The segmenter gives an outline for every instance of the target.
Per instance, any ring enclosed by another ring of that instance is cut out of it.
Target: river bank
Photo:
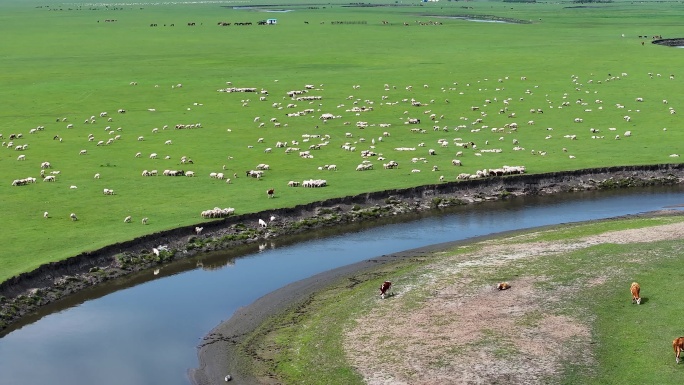
[[[199,223],[205,228],[201,235],[196,235],[192,226],[149,235],[94,251],[84,253],[61,262],[50,264],[4,282],[0,285],[0,333],[24,316],[47,304],[52,303],[88,287],[142,270],[154,268],[173,261],[190,257],[198,253],[229,248],[239,245],[289,234],[301,233],[314,229],[410,213],[425,212],[455,205],[462,205],[494,200],[503,200],[522,195],[542,195],[563,192],[679,184],[684,174],[681,165],[655,165],[639,167],[616,167],[556,173],[489,178],[362,194],[262,213],[245,214],[211,222]],[[267,228],[259,228],[257,220],[271,216],[277,217]],[[156,256],[153,248],[162,251]]]
[[[426,287],[406,283],[390,295],[402,298],[354,315],[353,328],[346,330],[343,338],[350,362],[363,377],[363,383],[382,385],[398,383],[497,383],[497,379],[506,378],[516,383],[548,383],[550,376],[559,376],[562,371],[561,357],[550,358],[546,352],[571,346],[583,349],[585,354],[565,362],[574,365],[596,365],[592,352],[591,326],[574,318],[544,313],[568,297],[564,287],[559,287],[554,295],[534,287],[550,277],[517,276],[510,277],[514,290],[499,295],[492,284],[483,284],[472,274],[465,274],[466,278],[455,283],[451,277],[472,268],[484,270],[488,276],[496,276],[496,271],[543,257],[569,258],[566,254],[608,243],[621,245],[681,239],[684,223],[680,219],[684,214],[681,210],[661,210],[652,212],[587,222],[578,225],[609,223],[621,220],[651,220],[674,219],[663,224],[613,231],[602,231],[578,238],[541,241],[543,233],[563,228],[555,225],[521,231],[515,231],[429,246],[386,255],[336,269],[293,283],[266,295],[238,311],[208,334],[199,347],[200,367],[188,372],[193,385],[219,384],[228,376],[237,383],[249,385],[279,384],[281,379],[272,374],[283,346],[278,347],[279,329],[289,329],[293,322],[307,323],[299,328],[309,330],[313,311],[318,316],[326,297],[346,301],[354,287],[370,282],[381,282],[409,265],[424,267],[412,270],[414,275],[422,276],[429,271]],[[482,357],[487,355],[488,345],[474,344],[480,351],[473,355],[461,356],[450,364],[455,370],[446,372],[432,362],[453,353],[453,345],[466,350],[480,332],[503,329],[514,346],[521,346],[525,359],[516,361],[515,367],[499,362],[492,365],[481,365]],[[597,258],[588,269],[594,271],[571,285],[575,293],[585,287],[595,287],[615,279],[631,281],[633,273],[607,266],[599,268]],[[405,297],[414,290],[432,293],[421,307]],[[528,328],[530,314],[542,319],[540,327]],[[468,246],[466,254],[453,253],[459,246]],[[387,351],[394,351],[392,365],[387,365]],[[413,303],[410,314],[404,306],[406,301]],[[377,296],[374,288],[366,296]],[[317,340],[316,345],[326,345],[325,341]],[[437,282],[450,282],[447,287]],[[459,372],[459,380],[451,376]],[[350,320],[338,319],[343,324]],[[443,327],[452,324],[459,327]]]

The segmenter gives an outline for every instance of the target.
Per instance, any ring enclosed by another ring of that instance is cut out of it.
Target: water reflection
[[[329,269],[377,256],[428,245],[505,231],[559,223],[573,222],[649,211],[684,205],[684,196],[678,187],[599,193],[580,193],[560,196],[515,198],[507,202],[497,202],[453,208],[433,215],[419,214],[314,231],[203,255],[162,267],[156,276],[153,271],[142,272],[78,294],[57,305],[47,307],[0,340],[0,384],[32,384],[47,383],[70,384],[187,384],[186,370],[197,366],[196,347],[205,334],[237,309],[286,284]]]

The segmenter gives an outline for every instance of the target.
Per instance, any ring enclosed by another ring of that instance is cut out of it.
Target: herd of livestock
[[[318,159],[323,152],[338,151],[337,157],[359,157],[355,171],[390,170],[405,170],[408,174],[424,171],[423,163],[433,171],[446,172],[435,163],[448,163],[464,171],[469,163],[484,164],[486,159],[496,163],[489,167],[465,172],[448,172],[451,176],[440,175],[434,179],[442,182],[520,174],[528,171],[524,165],[501,165],[501,154],[525,151],[538,159],[549,154],[575,159],[572,149],[577,138],[597,140],[606,139],[605,132],[612,132],[615,140],[627,139],[639,134],[638,117],[645,100],[640,94],[609,107],[596,97],[586,98],[587,88],[627,79],[628,75],[624,72],[618,76],[583,79],[574,75],[569,78],[575,94],[566,93],[554,99],[548,94],[541,103],[539,97],[533,98],[539,87],[522,75],[519,81],[504,77],[494,80],[486,79],[464,85],[456,83],[442,87],[423,100],[413,93],[414,87],[385,84],[377,99],[348,96],[343,99],[326,99],[324,85],[307,84],[275,96],[263,87],[234,87],[231,81],[217,91],[230,94],[257,95],[253,100],[241,95],[236,107],[249,107],[261,102],[260,115],[253,117],[254,126],[242,128],[258,133],[259,139],[247,149],[262,148],[250,158],[265,160],[276,151],[299,154],[299,159]],[[82,136],[83,147],[76,156],[85,156],[125,140],[127,131],[135,132],[134,138],[142,143],[164,135],[157,152],[149,152],[148,160],[157,162],[162,151],[170,153],[177,140],[168,139],[174,130],[205,128],[201,123],[185,123],[163,124],[150,129],[152,138],[130,128],[112,127],[113,118],[105,111],[83,118],[83,126],[92,131],[86,135],[74,122],[77,118],[56,118],[55,127],[45,127],[45,122],[29,130],[28,137],[19,132],[0,137],[2,147],[20,152],[16,161],[31,162],[31,146],[29,138],[49,131],[60,144],[68,132],[71,140]],[[177,159],[184,169],[146,169],[136,174],[148,177],[160,175],[195,177],[203,174],[185,167],[202,168],[218,166],[199,165],[186,155],[175,157],[165,155],[164,160]],[[619,132],[616,127],[586,127],[584,118],[604,111],[604,107],[629,112],[620,119],[630,127]],[[576,115],[569,123],[558,122],[559,127],[536,128],[536,122],[555,110],[572,109]],[[47,183],[70,178],[54,168],[50,161],[39,159],[41,179]],[[281,165],[272,166],[264,162],[242,174],[261,181],[270,173],[278,173]],[[325,187],[330,185],[329,178],[311,177],[300,181],[289,180],[288,187]],[[477,105],[452,104],[450,99],[473,91],[484,94],[488,92]],[[544,136],[549,148],[526,149],[524,140],[533,130]],[[308,165],[306,160],[299,169],[309,169],[311,173],[342,170],[339,164]],[[224,164],[222,172],[206,172],[211,179],[225,180],[226,184],[234,183],[239,175],[234,171],[230,179]],[[290,130],[272,130],[298,126],[313,126],[313,131],[292,139]],[[508,95],[506,84],[514,81],[519,85],[530,85],[522,94]],[[39,180],[32,175],[12,179],[12,186],[27,186]],[[97,140],[93,131],[99,119],[106,121],[104,131],[108,139]],[[663,112],[673,117],[677,111],[663,98]],[[226,216],[210,210],[202,213],[202,217]],[[145,165],[142,150],[134,154]],[[184,87],[179,83],[170,87],[178,92]],[[351,85],[352,92],[360,92],[361,85]],[[127,114],[130,109],[118,108],[117,114]],[[659,74],[649,74],[650,79],[662,78]],[[431,88],[425,83],[421,95]],[[350,130],[338,131],[347,127],[355,127],[356,132]],[[565,130],[564,135],[555,135],[556,130]],[[156,108],[148,108],[147,113],[156,113]],[[431,137],[435,138],[432,148],[428,144]],[[93,179],[101,178],[99,169]],[[674,80],[673,74],[662,79]],[[393,119],[388,111],[396,111]],[[526,137],[518,134],[525,129]],[[135,80],[130,86],[139,86]],[[383,167],[374,167],[378,161]],[[70,183],[71,190],[78,187]]]

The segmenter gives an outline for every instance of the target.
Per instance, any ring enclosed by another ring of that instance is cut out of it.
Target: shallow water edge
[[[199,253],[228,249],[286,235],[300,234],[313,230],[383,218],[442,210],[449,207],[492,201],[511,199],[516,196],[553,194],[561,192],[607,190],[635,187],[679,185],[684,177],[684,166],[676,164],[612,167],[542,174],[495,177],[414,187],[404,189],[374,192],[339,198],[261,213],[239,215],[211,222],[198,223],[205,228],[201,236],[195,234],[194,225],[148,235],[93,251],[82,253],[66,260],[45,265],[31,272],[20,275],[0,284],[0,336],[6,334],[12,324],[41,308],[59,301],[87,288],[141,271],[184,260]],[[258,227],[258,219],[274,215],[278,218],[266,228]],[[156,256],[151,250],[161,244],[168,247]]]

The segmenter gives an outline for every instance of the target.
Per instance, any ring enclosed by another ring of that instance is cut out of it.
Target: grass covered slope
[[[288,12],[261,12],[283,7],[235,9],[232,3],[103,5],[6,3],[0,16],[0,34],[14,37],[0,47],[1,133],[6,146],[0,149],[0,220],[11,225],[0,253],[0,281],[43,264],[148,233],[201,222],[200,212],[215,207],[233,207],[242,214],[364,192],[437,183],[440,176],[452,183],[458,174],[510,165],[523,165],[532,173],[602,166],[676,162],[683,136],[676,113],[683,104],[677,61],[680,50],[654,46],[640,36],[676,34],[681,10],[671,3],[637,4],[619,2],[588,8],[575,8],[565,4],[519,4],[488,2],[421,4],[376,3],[377,7],[347,6],[343,3],[287,5]],[[141,177],[142,170],[193,170],[197,177]],[[524,20],[525,24],[485,23],[451,18],[467,14],[488,19],[494,17]],[[325,178],[329,187],[315,189],[287,188],[287,182]],[[54,183],[40,182],[40,163],[49,161],[59,173]],[[286,92],[305,89],[306,84],[315,86],[302,96],[319,96],[321,100],[292,100]],[[244,175],[261,162],[270,166],[260,181]],[[255,88],[266,93],[217,92],[230,86]],[[37,178],[35,185],[11,186],[13,179]],[[255,22],[274,16],[279,24],[259,27]],[[354,171],[364,159],[374,164],[374,170]],[[209,178],[211,172],[223,172],[232,182]],[[386,171],[381,165],[393,159],[400,168]],[[200,128],[175,130],[177,124],[198,124]],[[275,187],[276,199],[266,199],[266,189]],[[319,116],[328,113],[339,117],[324,123]],[[462,167],[451,165],[460,150]],[[310,151],[313,159],[300,158],[299,151]],[[193,164],[180,164],[182,155],[193,159]],[[361,158],[362,150],[371,150],[377,155]],[[23,134],[8,147],[10,134]],[[408,118],[420,118],[421,124],[405,124]],[[114,196],[103,196],[103,188],[114,189]],[[334,163],[338,171],[318,170]],[[71,212],[78,214],[78,222],[68,219]],[[251,22],[255,25],[235,26],[235,22]],[[357,122],[368,122],[367,128],[357,128]],[[517,132],[505,127],[517,122]],[[355,151],[341,149],[347,142]],[[133,223],[122,222],[130,214]]]
[[[337,283],[292,312],[270,320],[243,344],[255,358],[254,370],[258,376],[274,376],[284,383],[449,383],[470,381],[492,383],[504,380],[516,383],[543,384],[579,383],[588,384],[646,383],[676,384],[681,382],[681,368],[675,364],[671,344],[683,331],[672,321],[682,316],[672,284],[682,277],[674,272],[682,270],[681,243],[682,216],[634,218],[558,227],[479,242],[438,253],[430,258],[417,257],[414,261],[363,273]],[[629,286],[633,280],[641,284],[642,305],[632,305]],[[386,279],[393,280],[393,295],[381,301],[377,288]],[[502,281],[508,281],[512,287],[505,291],[496,291],[495,284]]]

